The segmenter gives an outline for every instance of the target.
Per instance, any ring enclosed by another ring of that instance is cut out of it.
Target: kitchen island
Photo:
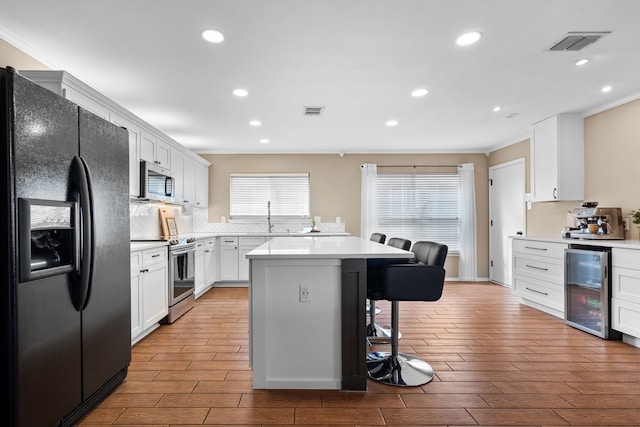
[[[257,389],[327,389],[366,390],[366,272],[368,259],[396,259],[400,262],[413,258],[413,253],[353,236],[311,237],[277,237],[247,253],[250,264],[249,304],[250,350],[250,363],[253,369],[253,387]]]

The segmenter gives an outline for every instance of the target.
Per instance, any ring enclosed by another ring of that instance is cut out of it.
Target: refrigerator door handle
[[[90,174],[87,166],[83,159],[76,155],[72,161],[71,170],[72,178],[71,182],[72,186],[73,196],[78,203],[79,220],[78,222],[80,226],[77,230],[78,236],[76,239],[80,244],[76,247],[76,257],[79,261],[76,267],[75,277],[77,286],[74,293],[73,302],[75,308],[78,312],[85,308],[89,300],[90,294],[90,286],[92,279],[94,252],[92,211],[93,205]]]

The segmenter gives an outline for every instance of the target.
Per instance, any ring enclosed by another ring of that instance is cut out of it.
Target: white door
[[[523,158],[488,168],[489,169],[490,189],[489,193],[490,199],[489,207],[490,223],[490,280],[503,285],[512,286],[511,279],[511,241],[509,237],[520,233],[525,235],[525,163]]]

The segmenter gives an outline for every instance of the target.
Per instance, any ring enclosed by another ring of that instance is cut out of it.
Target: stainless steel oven
[[[195,305],[195,239],[190,238],[188,239],[177,239],[169,241],[169,311],[166,320],[162,323],[172,323]]]

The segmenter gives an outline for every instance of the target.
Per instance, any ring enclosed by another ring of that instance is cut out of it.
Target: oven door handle
[[[190,253],[194,253],[195,255],[195,248],[185,248],[187,249],[182,249],[170,250],[170,255],[174,256],[176,255],[180,255]]]

